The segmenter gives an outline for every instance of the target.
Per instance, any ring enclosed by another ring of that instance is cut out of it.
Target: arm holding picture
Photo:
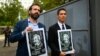
[[[39,19],[40,14],[42,11],[42,10],[39,4],[32,4],[29,8],[28,12],[28,16],[30,16],[26,19],[22,20],[18,22],[17,23],[14,28],[14,30],[11,34],[10,39],[9,37],[10,42],[14,43],[12,42],[18,42],[18,44],[17,51],[15,52],[17,52],[16,55],[17,56],[29,56],[27,45],[26,38],[26,34],[25,36],[26,33],[24,32],[29,31],[33,31],[34,29],[45,28],[45,27],[42,23],[38,22],[38,17]]]

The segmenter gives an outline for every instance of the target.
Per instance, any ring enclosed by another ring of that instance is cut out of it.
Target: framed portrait
[[[66,29],[68,30],[58,30],[58,39],[59,47],[61,52],[66,52],[64,53],[68,54],[74,53],[73,43],[72,38],[72,33],[71,29]]]
[[[28,50],[29,56],[48,56],[47,53],[46,39],[45,38],[44,28],[41,28],[37,29],[33,30],[35,31],[26,32],[26,37]]]

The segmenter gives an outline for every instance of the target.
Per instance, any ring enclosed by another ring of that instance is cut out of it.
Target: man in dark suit
[[[28,51],[27,45],[25,32],[28,31],[34,30],[33,31],[35,30],[33,29],[44,28],[46,27],[42,24],[43,23],[37,22],[37,20],[41,12],[41,9],[40,5],[36,4],[32,4],[29,9],[28,14],[29,12],[29,18],[28,18],[24,20],[19,21],[15,26],[14,29],[14,31],[13,31],[9,40],[11,41],[9,42],[17,42],[18,40],[18,46],[16,56],[29,56]]]
[[[64,8],[60,8],[57,12],[58,22],[55,24],[49,27],[48,36],[48,44],[51,49],[51,56],[73,56],[73,54],[65,54],[64,52],[60,52],[59,47],[58,41],[58,37],[57,30],[67,29],[71,29],[71,27],[69,25],[65,24],[65,21],[67,16],[67,12]]]

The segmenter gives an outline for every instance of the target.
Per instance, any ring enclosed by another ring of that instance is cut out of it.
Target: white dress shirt
[[[65,23],[62,24],[62,23],[58,21],[58,24],[61,30],[62,30],[62,25],[64,25],[64,29],[66,29]]]

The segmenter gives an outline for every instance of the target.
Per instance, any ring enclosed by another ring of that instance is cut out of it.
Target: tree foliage
[[[34,3],[39,3],[42,7],[45,11],[46,9],[46,11],[56,7],[61,5],[67,2],[73,1],[71,0],[34,0]]]
[[[7,0],[6,3],[0,3],[1,4],[0,11],[0,26],[3,25],[9,25],[13,26],[18,20],[18,19],[19,13],[21,18],[21,19],[26,17],[27,15],[27,10],[23,8],[23,7],[19,1],[20,0]],[[72,1],[73,0],[34,0],[34,3],[36,3],[40,4],[44,11],[45,10],[46,11],[61,5],[67,2]]]
[[[0,25],[14,25],[18,20],[18,16],[19,12],[24,12],[23,9],[23,7],[22,7],[20,2],[17,0],[10,1],[10,0],[6,3],[1,3],[2,7],[1,5],[0,12]]]

